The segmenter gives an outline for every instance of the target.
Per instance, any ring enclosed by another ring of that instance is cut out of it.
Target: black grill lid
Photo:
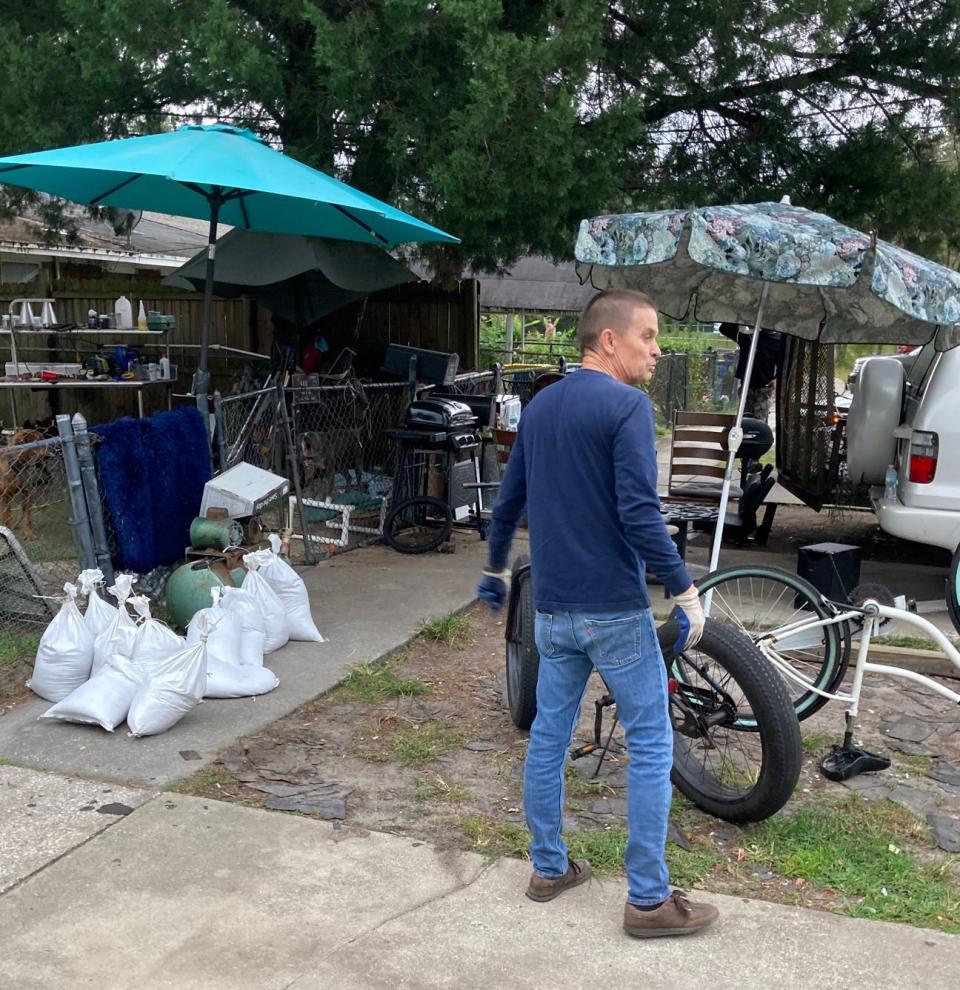
[[[412,402],[408,408],[405,419],[405,425],[409,427],[439,429],[461,429],[476,426],[476,418],[468,405],[452,399],[427,398]]]

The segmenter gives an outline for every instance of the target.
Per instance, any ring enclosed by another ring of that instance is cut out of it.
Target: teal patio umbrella
[[[349,303],[381,290],[405,283],[417,282],[419,277],[382,249],[364,244],[310,237],[253,232],[235,229],[222,236],[216,243],[216,266],[213,290],[217,296],[231,298],[246,294],[286,320],[304,326]],[[206,252],[199,252],[181,267],[163,279],[163,284],[193,290],[202,288],[205,282]]]
[[[389,248],[405,242],[459,243],[459,239],[276,151],[248,130],[223,124],[183,126],[176,131],[0,158],[0,182],[30,188],[87,205],[142,209],[209,220],[209,232],[204,283],[204,312],[200,366],[193,389],[204,401],[208,391],[208,363],[217,227],[220,221],[242,229],[283,234],[313,235]]]

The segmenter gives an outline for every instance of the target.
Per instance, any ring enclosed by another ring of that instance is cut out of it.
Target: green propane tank
[[[240,546],[243,542],[244,536],[241,524],[235,520],[227,518],[213,518],[197,517],[191,522],[189,534],[192,547],[199,550],[206,549],[224,550],[230,547]]]
[[[225,586],[229,583],[211,567],[212,561],[202,560],[184,564],[173,571],[167,581],[165,594],[166,604],[174,623],[178,627],[185,628],[196,612],[212,604],[210,593],[212,588]]]

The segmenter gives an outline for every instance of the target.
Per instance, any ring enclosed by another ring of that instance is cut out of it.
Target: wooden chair
[[[675,411],[674,417],[666,500],[719,502],[728,456],[728,433],[737,418],[732,414],[684,411]],[[739,487],[731,485],[729,499],[740,499],[742,492]]]

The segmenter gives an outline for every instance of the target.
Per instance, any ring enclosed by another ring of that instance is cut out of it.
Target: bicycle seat
[[[839,781],[846,780],[865,772],[874,772],[888,769],[891,765],[890,759],[856,747],[846,747],[834,744],[820,762],[820,768],[823,775],[830,780]]]

